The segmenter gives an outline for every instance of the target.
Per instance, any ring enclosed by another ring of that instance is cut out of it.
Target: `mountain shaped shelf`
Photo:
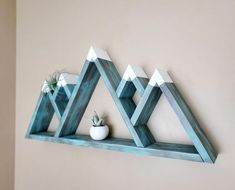
[[[131,153],[172,158],[202,162],[214,163],[218,155],[206,135],[199,125],[168,73],[157,69],[154,73],[150,80],[145,73],[140,67],[129,65],[122,78],[120,76],[106,51],[96,48],[91,47],[81,72],[79,76],[66,73],[61,74],[56,90],[53,92],[42,90],[38,102],[27,131],[26,138],[61,143],[114,150]],[[117,138],[110,138],[100,141],[94,141],[87,135],[77,135],[76,131],[78,127],[100,77],[109,91],[133,139],[132,140]],[[193,145],[188,145],[158,142],[153,136],[147,125],[149,119],[161,95],[163,94],[175,112],[186,132],[193,142]],[[60,121],[56,132],[49,132],[48,129],[54,113]],[[136,91],[141,97],[137,106],[132,99]],[[45,82],[43,88],[47,85]]]

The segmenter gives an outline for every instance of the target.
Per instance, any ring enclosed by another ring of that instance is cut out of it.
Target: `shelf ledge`
[[[204,162],[193,145],[175,144],[159,142],[155,143],[144,148],[136,146],[133,140],[128,139],[116,138],[109,138],[101,141],[97,141],[93,140],[87,135],[73,135],[59,138],[55,137],[53,132],[40,132],[42,133],[32,134],[27,136],[27,138],[32,139],[57,143],[60,143],[72,145],[77,145],[86,147],[90,147],[117,151],[137,154],[153,156],[157,156],[170,158],[187,160],[191,161]]]

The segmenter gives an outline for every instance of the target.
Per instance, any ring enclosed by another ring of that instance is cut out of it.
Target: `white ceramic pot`
[[[108,135],[109,134],[109,130],[108,126],[104,125],[105,126],[94,126],[96,127],[92,126],[90,129],[90,135],[93,140],[101,140],[105,139]]]

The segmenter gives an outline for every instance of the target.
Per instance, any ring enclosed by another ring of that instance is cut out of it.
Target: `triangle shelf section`
[[[122,78],[115,67],[107,52],[101,49],[91,47],[81,72],[79,76],[66,73],[62,73],[56,89],[53,93],[42,91],[39,98],[36,108],[31,119],[27,133],[25,138],[61,143],[106,149],[139,154],[187,160],[210,163],[214,163],[218,155],[206,135],[199,125],[180,93],[167,72],[156,69],[150,80],[145,73],[140,67],[129,65],[126,70]],[[111,94],[111,95],[133,139],[132,140],[117,138],[110,138],[100,141],[94,141],[87,135],[77,135],[76,132],[88,104],[100,77]],[[165,96],[179,119],[184,129],[192,141],[194,145],[189,145],[166,143],[156,141],[148,128],[147,123],[162,93]],[[59,120],[59,124],[55,132],[49,132],[48,129],[54,113]],[[133,95],[137,92],[141,97],[137,105],[133,102]]]

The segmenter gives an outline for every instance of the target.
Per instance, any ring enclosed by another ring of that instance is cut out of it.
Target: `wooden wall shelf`
[[[193,115],[188,106],[167,72],[156,69],[150,80],[140,67],[129,65],[122,79],[120,76],[110,58],[105,50],[99,49],[91,48],[82,70],[79,76],[67,74],[61,74],[61,80],[53,94],[50,92],[46,93],[42,91],[35,110],[32,117],[26,136],[26,138],[59,143],[106,149],[139,154],[172,158],[202,162],[213,163],[216,161],[217,154],[211,143]],[[75,134],[94,90],[100,77],[101,77],[109,91],[133,139],[133,140],[114,138],[110,138],[100,141],[94,141],[89,136]],[[166,98],[175,112],[186,132],[193,142],[193,145],[187,145],[168,143],[164,143],[156,141],[148,127],[147,123],[161,95],[162,93]],[[49,132],[48,130],[51,120],[55,113],[60,122],[55,133]],[[140,94],[141,98],[137,105],[133,102],[133,97],[136,91]]]
[[[158,156],[171,158],[188,160],[193,161],[204,162],[193,145],[186,145],[176,144],[157,142],[144,148],[136,146],[133,140],[128,139],[114,138],[109,138],[104,140],[98,141],[92,140],[89,135],[74,135],[58,138],[54,137],[54,133],[46,132],[41,132],[43,133],[34,134],[28,136],[28,138],[43,141],[47,141],[56,143],[60,143],[74,145],[104,149],[119,151],[123,152],[139,154],[153,156]]]

